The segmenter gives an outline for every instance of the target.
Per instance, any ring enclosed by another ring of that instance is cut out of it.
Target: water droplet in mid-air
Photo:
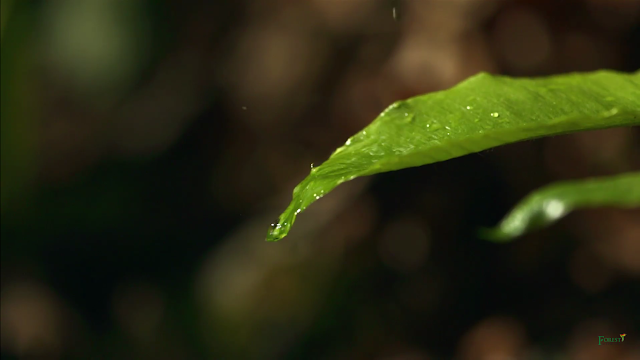
[[[496,118],[500,116],[499,113],[495,112],[494,112],[490,114],[492,117]]]

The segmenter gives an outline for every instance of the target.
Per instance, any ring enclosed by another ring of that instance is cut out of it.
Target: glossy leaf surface
[[[345,145],[337,149],[325,163],[312,169],[310,174],[293,190],[293,199],[276,224],[272,224],[267,237],[267,241],[277,241],[286,236],[299,213],[341,183],[362,176],[424,165],[450,159],[501,145],[530,139],[579,131],[640,124],[640,71],[630,74],[608,71],[589,72],[538,78],[512,78],[482,73],[472,77],[450,89],[419,96],[392,104],[367,127],[346,141]]]

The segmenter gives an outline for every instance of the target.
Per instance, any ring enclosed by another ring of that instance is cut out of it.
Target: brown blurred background
[[[437,164],[361,179],[340,186],[301,215],[290,236],[278,243],[263,242],[269,223],[287,206],[294,184],[393,101],[449,87],[480,71],[519,76],[534,76],[606,68],[630,71],[640,68],[640,0],[525,1],[471,0],[240,0],[194,1],[104,0],[2,0],[2,190],[1,321],[2,359],[372,359],[389,360],[640,359],[640,212],[609,209],[580,211],[554,226],[503,246],[477,239],[477,228],[494,225],[527,192],[556,180],[611,174],[640,169],[640,132],[635,128],[591,132],[515,144]],[[625,343],[598,346],[598,336],[616,337],[626,332]]]

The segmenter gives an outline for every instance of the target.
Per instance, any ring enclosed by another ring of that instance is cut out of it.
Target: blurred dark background
[[[537,1],[447,0],[233,0],[220,1],[81,0],[2,0],[2,179],[1,323],[2,359],[379,359],[383,360],[640,359],[640,211],[604,209],[576,212],[552,227],[502,246],[477,239],[477,228],[495,225],[511,206],[533,189],[557,180],[611,174],[640,169],[640,133],[636,127],[590,132],[514,144],[429,166],[374,176],[344,184],[302,213],[290,236],[277,243],[263,242],[269,225],[288,204],[293,187],[317,164],[394,101],[427,92],[445,89],[480,71],[518,76],[534,76],[605,68],[629,71],[640,69],[640,0]],[[598,346],[598,336],[616,337],[626,332],[625,343]]]

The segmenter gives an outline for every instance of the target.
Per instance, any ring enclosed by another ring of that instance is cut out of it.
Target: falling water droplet
[[[396,9],[397,8],[393,7],[393,11],[392,12],[394,20],[398,21],[397,20],[397,16]]]
[[[247,110],[247,107],[245,106],[242,107],[243,110]]]
[[[492,117],[496,118],[500,116],[499,113],[495,112],[494,112],[490,114]]]

